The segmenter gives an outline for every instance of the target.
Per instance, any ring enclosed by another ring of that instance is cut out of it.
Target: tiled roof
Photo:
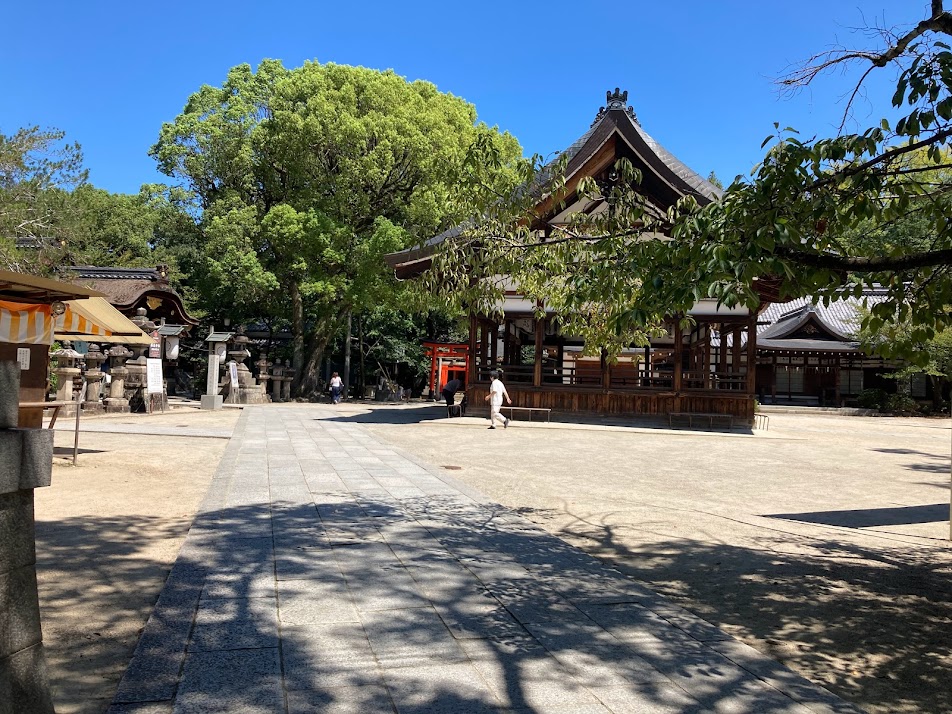
[[[781,303],[772,303],[759,316],[761,323],[768,323],[758,326],[758,337],[766,332],[768,339],[771,333],[767,332],[774,324],[790,318],[807,308],[811,309],[819,321],[833,332],[842,335],[848,339],[856,334],[862,315],[862,307],[869,308],[884,301],[886,297],[885,290],[877,286],[865,288],[860,298],[850,296],[832,301],[828,307],[813,297],[804,297]]]

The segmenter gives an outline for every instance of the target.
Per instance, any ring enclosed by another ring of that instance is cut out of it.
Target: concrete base
[[[105,405],[106,412],[110,414],[119,413],[129,413],[130,409],[128,400],[124,399],[110,398],[106,400]]]
[[[223,397],[220,395],[201,395],[201,409],[206,410],[220,410],[223,406]]]

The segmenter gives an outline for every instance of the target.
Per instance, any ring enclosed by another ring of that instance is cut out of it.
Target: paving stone
[[[266,648],[215,652],[190,653],[186,658],[173,710],[174,714],[200,714],[210,713],[245,714],[270,713],[284,710],[284,694],[282,690],[280,660],[277,648]]]
[[[241,573],[229,572],[225,573],[213,572],[206,577],[202,597],[210,599],[225,598],[273,598],[275,594],[275,576],[273,572],[261,572]]]
[[[384,670],[384,678],[398,713],[412,712],[416,713],[449,714],[488,712],[499,712],[500,701],[471,664],[449,664],[420,667],[408,667]]]
[[[372,648],[381,666],[386,668],[421,665],[427,663],[465,660],[465,655],[448,629],[433,608],[418,608],[420,609],[361,612],[361,620]]]
[[[207,599],[200,602],[188,648],[190,652],[278,647],[278,629],[276,600],[272,598]]]
[[[670,684],[658,681],[649,683],[630,683],[620,686],[609,686],[589,687],[589,691],[612,712],[636,712],[640,714],[684,714],[685,712],[698,711],[699,705],[697,701],[690,698],[680,689]]]
[[[317,581],[311,580],[296,580],[284,581],[279,584],[279,618],[282,623],[288,625],[300,625],[315,623],[359,622],[358,612],[348,590],[346,582],[342,576]]]
[[[288,691],[288,714],[312,714],[317,711],[323,714],[394,714],[395,710],[389,693],[386,687],[378,685],[365,685],[349,687],[329,687],[317,690]]]

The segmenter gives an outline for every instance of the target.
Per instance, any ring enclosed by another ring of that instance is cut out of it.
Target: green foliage
[[[884,409],[890,395],[881,389],[864,389],[857,397],[857,403],[859,407],[867,409]]]
[[[265,60],[254,72],[248,64],[232,68],[221,87],[204,86],[192,96],[176,120],[163,126],[152,154],[163,172],[183,182],[194,197],[206,256],[200,289],[212,312],[239,320],[260,317],[289,319],[295,334],[295,365],[314,386],[321,352],[348,313],[388,301],[401,291],[384,264],[383,256],[431,235],[453,218],[454,198],[467,149],[477,138],[489,135],[512,156],[520,151],[514,140],[477,123],[474,107],[421,81],[409,82],[394,73],[332,64],[310,63],[288,70],[275,60]]]
[[[878,282],[889,292],[886,301],[872,308],[863,325],[874,332],[887,323],[908,321],[912,343],[924,343],[952,320],[952,160],[952,52],[939,38],[952,30],[952,17],[942,12],[881,53],[847,54],[827,66],[854,58],[881,66],[896,64],[901,74],[891,104],[903,114],[896,123],[884,120],[862,131],[806,140],[778,123],[763,145],[767,155],[748,177],[737,177],[720,199],[703,205],[690,195],[659,216],[640,192],[641,175],[625,158],[616,162],[611,180],[584,179],[577,188],[577,197],[605,200],[610,209],[588,215],[580,211],[562,225],[550,221],[572,196],[566,189],[565,164],[527,160],[514,169],[511,184],[501,191],[478,179],[470,182],[473,209],[461,235],[447,241],[427,284],[430,290],[444,290],[466,303],[491,312],[507,285],[497,277],[506,274],[529,297],[555,309],[570,331],[613,353],[624,344],[638,343],[657,330],[665,316],[687,312],[699,299],[712,298],[725,305],[759,306],[763,284],[773,285],[782,299],[811,294],[827,302],[846,295],[861,296],[863,286]],[[493,154],[476,144],[468,165],[493,165]]]

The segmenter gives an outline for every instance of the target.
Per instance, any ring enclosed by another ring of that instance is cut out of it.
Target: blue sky
[[[927,1],[800,0],[794,3],[757,0],[592,3],[580,2],[439,3],[405,2],[200,2],[45,2],[9,4],[2,15],[8,28],[0,53],[0,133],[35,124],[62,129],[82,144],[93,184],[113,191],[134,192],[144,182],[166,181],[147,154],[163,122],[173,120],[190,94],[204,84],[220,85],[231,66],[278,57],[290,68],[310,59],[394,70],[410,79],[424,79],[475,104],[481,120],[515,134],[527,153],[549,154],[565,147],[586,130],[610,88],[625,88],[645,130],[705,177],[712,169],[726,183],[738,173],[747,173],[763,154],[760,145],[775,120],[808,136],[833,132],[842,115],[847,79],[832,75],[815,88],[791,99],[780,98],[773,80],[792,63],[835,44],[856,45],[866,42],[850,28],[868,24],[909,24],[926,16]],[[880,116],[891,76],[874,80],[871,101],[858,104],[856,118],[864,123]]]

